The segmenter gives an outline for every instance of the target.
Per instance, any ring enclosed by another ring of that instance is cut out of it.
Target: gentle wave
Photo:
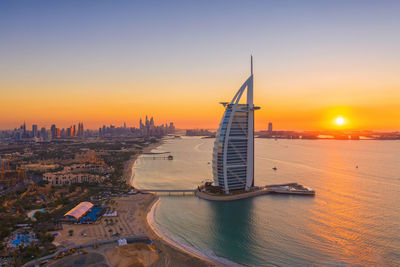
[[[155,223],[164,236],[172,240],[181,247],[193,249],[211,259],[220,258],[250,266],[304,266],[308,265],[343,266],[351,265],[376,266],[400,265],[400,256],[397,250],[400,246],[400,236],[399,231],[400,211],[396,208],[400,202],[399,160],[400,156],[400,146],[400,142],[348,142],[283,140],[278,142],[257,139],[256,144],[256,185],[290,182],[297,182],[316,189],[317,195],[313,197],[270,195],[233,203],[221,203],[209,202],[192,197],[163,197],[157,209],[157,214],[153,214]],[[194,188],[206,178],[212,177],[210,161],[213,139],[182,138],[166,142],[158,149],[172,152],[174,161],[154,161],[139,157],[135,165],[135,185],[152,188]],[[277,172],[271,169],[277,165]]]
[[[171,245],[185,251],[193,256],[198,257],[205,260],[214,262],[228,266],[237,267],[244,267],[244,266],[231,261],[225,258],[219,257],[210,252],[209,252],[186,245],[180,242],[176,239],[169,236],[162,230],[162,226],[156,222],[155,218],[156,210],[161,200],[159,197],[156,201],[147,215],[147,221],[152,229],[158,236]]]

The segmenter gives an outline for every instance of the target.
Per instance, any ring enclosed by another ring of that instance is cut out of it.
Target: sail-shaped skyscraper
[[[223,102],[225,109],[215,140],[213,152],[213,175],[214,185],[220,187],[226,195],[235,190],[248,190],[254,186],[254,110],[259,109],[253,105],[253,60],[251,56],[251,73],[249,77],[236,93],[231,102]],[[247,96],[246,103],[240,103],[240,101],[247,88]]]

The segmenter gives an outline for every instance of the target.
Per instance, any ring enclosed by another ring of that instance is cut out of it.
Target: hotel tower
[[[254,110],[259,109],[253,105],[253,60],[251,56],[251,73],[249,77],[236,93],[231,102],[224,102],[220,103],[225,107],[225,110],[216,135],[213,152],[213,173],[214,185],[219,187],[223,190],[225,194],[229,194],[233,190],[248,190],[254,186]],[[245,91],[247,91],[247,98],[245,103],[240,102]]]

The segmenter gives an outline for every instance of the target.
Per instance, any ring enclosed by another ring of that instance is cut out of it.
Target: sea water
[[[182,245],[192,247],[205,255],[218,259],[224,258],[243,265],[258,266],[307,266],[311,265],[336,266],[360,265],[400,266],[400,142],[367,140],[357,141],[325,140],[290,140],[256,139],[255,146],[255,185],[296,182],[312,188],[317,191],[315,197],[288,195],[266,195],[248,199],[229,202],[213,202],[200,199],[194,196],[162,196],[156,211],[154,224],[171,239]],[[205,139],[197,137],[185,137],[166,140],[157,150],[172,153],[174,160],[159,159],[155,156],[143,155],[139,157],[134,166],[134,185],[140,188],[175,189],[195,189],[201,183],[212,178],[212,150],[214,139]]]

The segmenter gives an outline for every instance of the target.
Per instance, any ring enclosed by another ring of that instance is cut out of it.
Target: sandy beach
[[[153,246],[142,244],[131,244],[123,246],[106,246],[95,249],[90,253],[96,253],[104,257],[103,266],[113,266],[117,267],[134,266],[189,266],[193,267],[212,266],[219,265],[201,255],[178,246],[164,236],[150,225],[148,221],[154,211],[155,205],[159,199],[157,195],[146,193],[140,193],[121,197],[113,198],[113,203],[109,204],[109,207],[117,212],[117,216],[109,218],[102,218],[94,224],[87,225],[69,224],[63,224],[63,230],[58,231],[58,235],[55,239],[55,244],[64,247],[113,238],[117,232],[121,236],[145,234],[152,238],[154,242]],[[124,164],[124,178],[128,184],[131,182],[132,170],[135,161],[140,154],[138,154],[133,158]],[[142,152],[147,154],[153,149],[161,145],[162,141],[148,145]],[[71,237],[70,233],[71,229],[73,233]]]
[[[98,249],[97,253],[103,254],[110,265],[118,267],[129,266],[210,266],[217,266],[206,259],[202,259],[195,255],[186,253],[187,252],[173,246],[156,234],[147,222],[147,215],[153,205],[157,199],[157,196],[150,194],[137,194],[124,197],[115,198],[114,203],[110,205],[118,212],[118,216],[113,218],[102,218],[95,224],[89,225],[67,224],[63,224],[63,230],[57,232],[59,233],[55,240],[56,243],[63,246],[68,246],[76,244],[82,244],[98,240],[102,240],[112,238],[114,234],[118,232],[121,236],[145,234],[154,240],[154,247],[145,245],[139,247],[135,244],[118,247],[114,246],[104,251]],[[69,235],[69,230],[73,230],[73,236]]]

